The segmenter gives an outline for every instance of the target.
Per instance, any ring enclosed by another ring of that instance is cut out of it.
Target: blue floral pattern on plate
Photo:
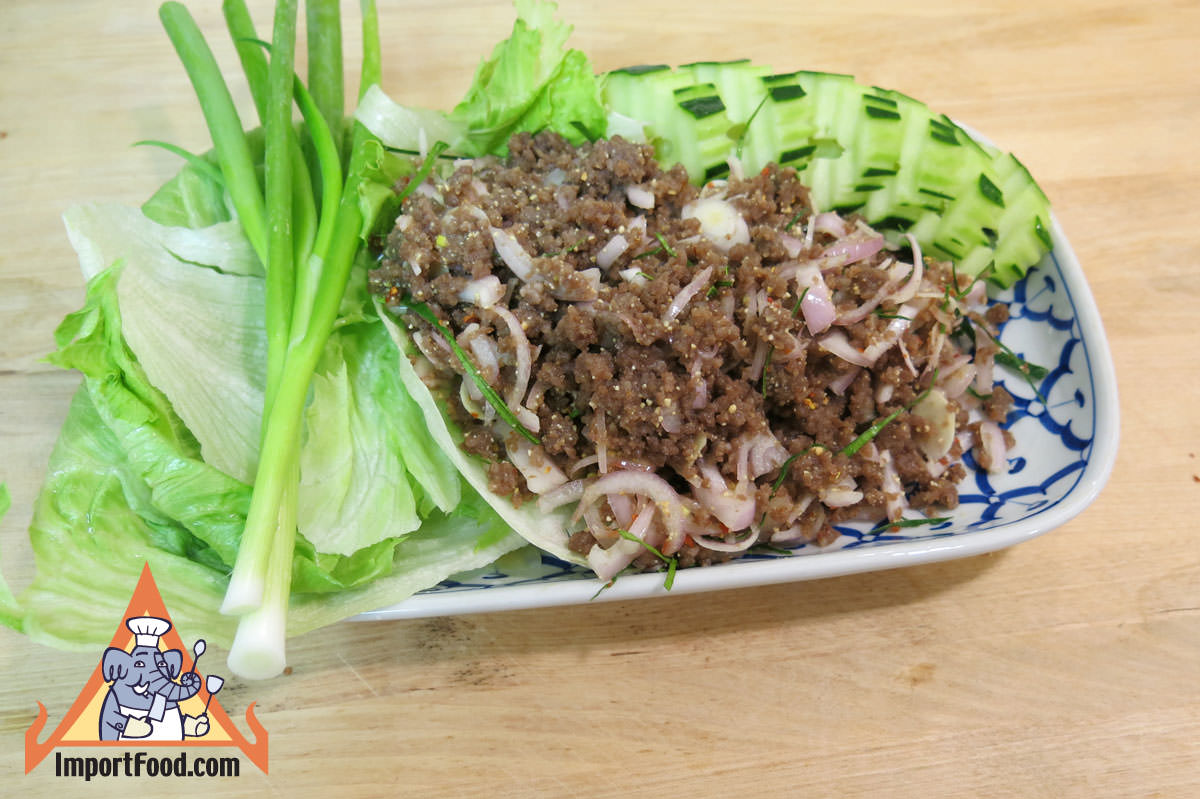
[[[1009,304],[1010,318],[1001,328],[1000,340],[1016,354],[1049,371],[1035,386],[1011,369],[997,368],[997,379],[1014,397],[1014,407],[1003,425],[1017,441],[1008,453],[1008,472],[994,475],[977,468],[969,453],[963,458],[968,473],[959,486],[959,506],[946,514],[949,520],[933,525],[881,530],[865,524],[838,526],[840,538],[830,546],[801,545],[791,550],[757,549],[737,560],[707,568],[683,570],[676,577],[674,593],[785,582],[979,554],[1016,543],[1060,525],[1086,507],[1103,486],[1115,458],[1117,426],[1115,379],[1099,316],[1074,253],[1054,223],[1055,248],[1023,281],[993,297]],[[493,567],[455,576],[394,607],[362,615],[369,619],[400,618],[575,603],[597,599],[637,598],[665,593],[661,573],[622,576],[605,592],[589,571],[527,547],[502,559]]]

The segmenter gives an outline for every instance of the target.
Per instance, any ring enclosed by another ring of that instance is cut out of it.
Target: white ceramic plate
[[[1051,371],[1038,385],[1044,404],[1026,381],[1005,369],[997,369],[998,379],[1016,400],[1006,425],[1017,441],[1009,453],[1010,472],[999,477],[975,470],[968,456],[968,474],[959,486],[960,504],[945,523],[871,534],[867,525],[838,526],[842,537],[830,547],[800,546],[789,554],[757,553],[711,567],[679,570],[670,595],[812,579],[961,558],[993,551],[1033,538],[1067,522],[1094,501],[1109,476],[1116,454],[1119,425],[1115,374],[1099,314],[1075,255],[1055,219],[1052,223],[1053,250],[1024,280],[995,298],[1010,303],[1011,318],[1001,330],[1001,340],[1022,357]],[[667,595],[663,573],[624,575],[606,590],[590,572],[528,548],[503,558],[496,567],[460,575],[399,604],[355,617],[361,620],[381,620],[470,613]]]

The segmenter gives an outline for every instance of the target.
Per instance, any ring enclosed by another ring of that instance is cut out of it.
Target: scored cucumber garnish
[[[1049,201],[1017,158],[973,139],[948,117],[899,92],[863,85],[846,75],[807,71],[773,74],[769,68],[746,61],[690,63],[673,69],[663,65],[629,67],[604,74],[602,96],[615,122],[613,132],[643,134],[665,167],[681,163],[696,184],[728,176],[730,157],[736,157],[749,175],[772,162],[797,169],[819,211],[858,212],[873,226],[913,234],[927,254],[954,262],[959,271],[972,275],[983,274],[1003,288],[1018,280],[1051,249]]]

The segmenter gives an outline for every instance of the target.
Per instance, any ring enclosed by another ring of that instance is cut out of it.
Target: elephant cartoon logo
[[[146,563],[124,614],[114,619],[115,632],[74,702],[46,739],[40,740],[50,718],[46,707],[39,701],[37,716],[25,733],[25,769],[27,774],[58,747],[94,747],[98,750],[189,747],[199,751],[209,748],[236,748],[265,773],[268,769],[268,733],[254,714],[254,702],[245,709],[245,723],[253,734],[253,741],[242,733],[216,697],[226,682],[220,675],[200,673],[196,665],[208,646],[204,638],[196,639],[190,652],[172,619]],[[98,768],[123,761],[120,755],[100,754],[84,759]],[[213,635],[214,647],[223,645],[222,631]]]
[[[110,646],[104,653],[101,665],[105,679],[111,683],[101,709],[99,728],[100,740],[180,740],[205,736],[209,728],[207,709],[200,716],[181,713],[180,702],[196,695],[201,690],[202,680],[195,670],[195,661],[190,671],[181,674],[183,659],[181,649],[160,649],[160,638],[173,626],[167,619],[151,616],[128,618],[125,624],[135,637],[132,651]],[[202,651],[202,640],[197,648]]]

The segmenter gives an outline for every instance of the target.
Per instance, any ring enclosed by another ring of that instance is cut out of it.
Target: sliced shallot
[[[484,309],[490,308],[498,302],[503,295],[504,288],[498,277],[494,275],[489,275],[468,282],[459,293],[458,297],[461,301],[473,304]]]
[[[801,310],[806,325],[811,335],[818,335],[828,329],[836,319],[837,313],[828,288],[819,269],[813,264],[799,270],[796,275],[798,290],[802,293]]]
[[[731,489],[717,468],[709,464],[702,463],[698,466],[702,479],[693,485],[693,494],[698,501],[731,531],[745,530],[754,521],[756,508],[754,493],[754,484],[748,480],[739,482]]]
[[[713,267],[711,265],[701,270],[673,299],[668,308],[664,313],[662,320],[664,324],[671,321],[680,315],[689,302],[704,288],[713,271]]]
[[[626,186],[625,193],[630,205],[646,210],[652,210],[655,206],[655,197],[653,193],[644,187],[639,185]]]
[[[583,480],[572,480],[542,494],[537,500],[538,508],[542,513],[548,513],[559,507],[573,502],[577,502],[582,495],[584,488]]]
[[[685,511],[681,498],[666,480],[654,473],[620,470],[601,476],[587,486],[576,510],[574,519],[578,520],[586,508],[608,493],[645,496],[652,501],[650,507],[661,510],[667,538],[662,551],[668,555],[678,551],[683,542],[682,524]]]
[[[505,399],[510,408],[515,410],[525,396],[532,370],[533,352],[529,340],[516,316],[509,310],[501,305],[497,305],[490,309],[506,323],[515,350],[516,372],[513,385]]]
[[[729,542],[703,535],[693,534],[692,539],[696,544],[710,550],[729,553],[741,552],[746,550],[758,542],[761,530],[756,526],[752,526],[749,533],[737,541]]]
[[[979,440],[976,448],[977,460],[984,469],[993,474],[1001,474],[1007,472],[1007,444],[1003,431],[997,423],[989,420],[981,422],[979,426]]]
[[[608,269],[616,260],[621,255],[629,248],[629,243],[625,236],[621,234],[616,234],[597,252],[596,259],[597,265],[602,269]]]
[[[533,268],[532,257],[510,233],[501,228],[491,227],[491,234],[495,249],[507,267],[522,280],[530,280]]]

